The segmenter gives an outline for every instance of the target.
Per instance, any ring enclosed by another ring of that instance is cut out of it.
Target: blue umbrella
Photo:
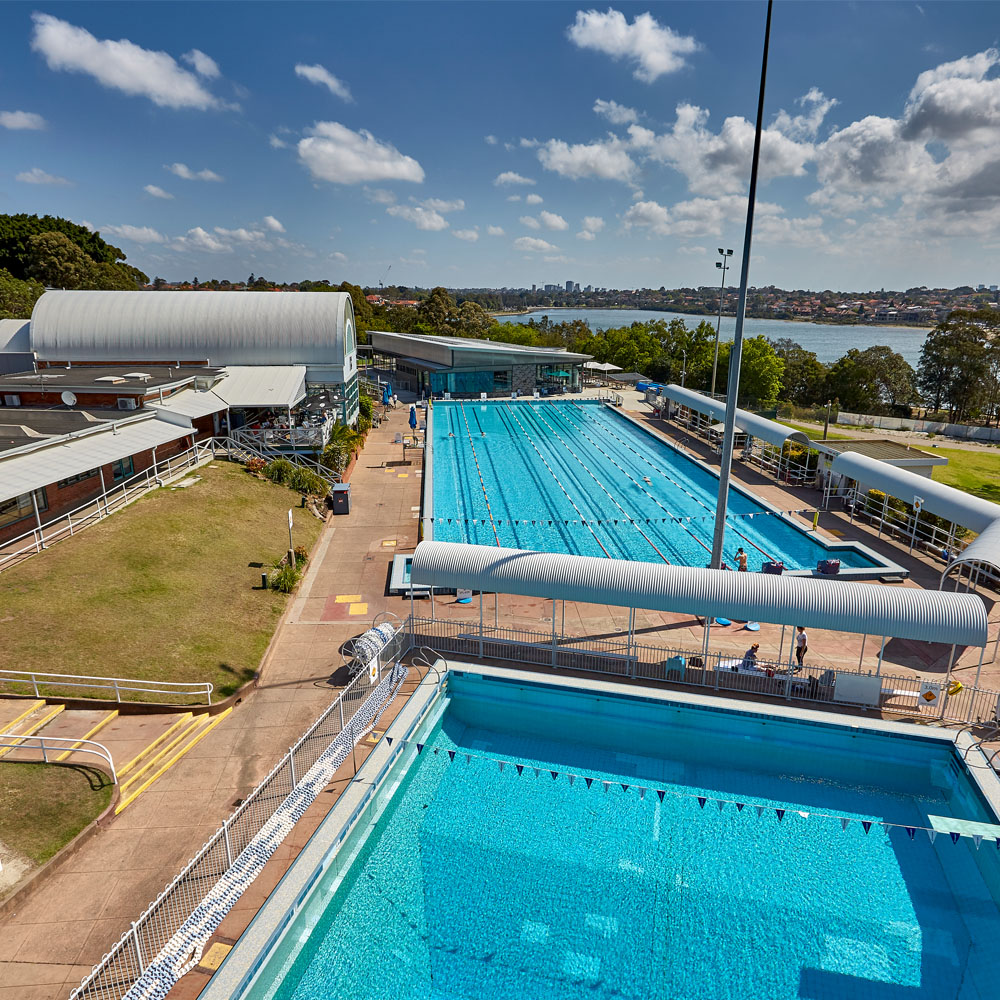
[[[409,424],[411,428],[415,430],[417,426],[418,421],[417,420],[416,410],[415,406],[411,405],[410,409],[409,418]]]

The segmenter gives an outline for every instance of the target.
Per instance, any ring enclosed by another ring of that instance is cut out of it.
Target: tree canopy
[[[22,214],[0,215],[0,267],[10,272],[14,277],[22,280],[28,277],[28,269],[31,262],[30,239],[44,233],[60,233],[79,248],[88,258],[96,263],[112,264],[126,259],[125,252],[101,239],[99,233],[60,217]]]

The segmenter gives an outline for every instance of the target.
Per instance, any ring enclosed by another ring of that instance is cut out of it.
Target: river
[[[816,353],[818,360],[827,363],[835,361],[852,348],[863,350],[874,345],[886,345],[901,355],[914,367],[918,365],[921,346],[930,331],[926,328],[894,326],[840,325],[768,319],[746,318],[744,329],[745,336],[763,335],[772,339],[787,338]],[[567,309],[540,309],[527,314],[497,316],[501,322],[522,323],[548,315],[551,322],[568,322],[582,319],[594,330],[628,326],[633,323],[680,318],[693,327],[703,320],[710,322],[714,329],[715,317],[659,311],[620,309]],[[735,331],[735,317],[722,316],[720,336],[723,341],[732,339]]]

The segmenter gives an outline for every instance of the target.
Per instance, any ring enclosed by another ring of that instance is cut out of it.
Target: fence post
[[[40,737],[40,745],[44,762],[48,764],[47,750],[45,741],[45,737]]]
[[[136,922],[132,922],[131,927],[133,947],[134,947],[136,958],[140,972],[145,969],[145,965],[139,938],[137,925]]]
[[[31,681],[33,689],[34,695],[36,698],[39,697],[39,692],[38,683],[36,675],[32,673],[31,676]]]
[[[67,519],[70,533],[71,537],[73,534],[73,524],[71,516],[67,514]]]
[[[340,723],[340,731],[342,732],[344,729],[344,722],[343,701],[342,693],[338,699],[338,703]]]
[[[118,682],[117,678],[113,680],[113,684],[116,698],[116,701],[120,703],[121,699],[120,691],[118,687]]]
[[[228,817],[223,823],[224,844],[225,844],[227,860],[227,870],[232,866],[233,862],[231,842],[230,843],[229,826],[230,820]]]
[[[288,753],[292,788],[293,790],[297,787],[297,782],[294,762],[293,747],[290,747]]]

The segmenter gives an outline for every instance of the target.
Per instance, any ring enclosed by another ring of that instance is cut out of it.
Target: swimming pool
[[[896,724],[837,722],[818,713],[747,712],[663,693],[637,698],[610,684],[549,683],[478,668],[449,674],[434,711],[402,749],[377,811],[362,821],[318,877],[245,996],[258,1000],[508,1000],[759,998],[778,1000],[864,997],[981,1000],[992,994],[997,967],[994,943],[1000,930],[1000,853],[988,835],[978,850],[969,836],[952,839],[946,831],[970,823],[996,823],[996,816],[949,741]],[[213,979],[208,996],[229,987]],[[924,828],[945,831],[931,841]]]
[[[713,472],[612,409],[596,401],[499,401],[477,402],[446,401],[434,403],[432,422],[432,484],[432,520],[425,535],[440,540],[698,566],[709,564],[719,479]],[[874,576],[890,569],[875,553],[854,545],[829,545],[739,488],[731,488],[723,557],[734,569],[737,548],[746,550],[750,570],[759,570],[765,561],[783,562],[787,571],[814,571],[821,559],[838,558],[843,572]]]

